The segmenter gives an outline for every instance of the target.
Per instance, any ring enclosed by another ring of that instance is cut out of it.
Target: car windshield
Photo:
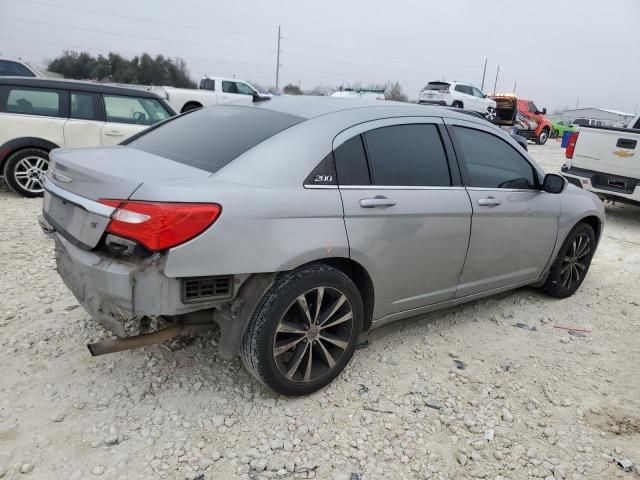
[[[34,73],[30,71],[27,67],[19,63],[11,61],[5,60],[0,60],[0,76],[16,76],[31,77],[35,77]]]
[[[246,107],[219,106],[197,110],[175,118],[147,132],[128,143],[129,147],[147,152],[214,173],[232,161],[240,155],[281,131],[302,122],[305,118],[265,109]]]
[[[450,84],[445,82],[430,82],[425,86],[424,90],[431,90],[440,91],[447,90],[450,86]]]

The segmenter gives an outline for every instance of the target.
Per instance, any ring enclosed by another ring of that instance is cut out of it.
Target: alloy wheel
[[[289,380],[295,382],[313,382],[332,370],[346,352],[353,334],[353,309],[346,295],[337,289],[330,287],[316,287],[297,297],[288,308],[278,323],[273,344],[273,357],[280,373]]]
[[[19,161],[15,167],[13,175],[17,183],[26,191],[35,194],[43,192],[43,178],[49,166],[49,161],[45,158],[38,156],[27,156]]]
[[[494,108],[490,107],[489,107],[486,112],[485,117],[487,120],[491,121],[495,120],[496,116],[496,111]]]
[[[560,276],[561,281],[564,288],[569,289],[574,285],[582,280],[586,273],[587,265],[585,264],[591,251],[590,238],[585,234],[580,234],[574,238],[563,260]]]

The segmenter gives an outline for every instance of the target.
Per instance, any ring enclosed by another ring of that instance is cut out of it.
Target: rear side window
[[[200,89],[215,91],[215,80],[206,78],[200,81]]]
[[[482,131],[463,127],[454,127],[456,137],[461,149],[469,176],[470,187],[495,188],[536,189],[536,184],[534,170],[531,164],[510,145],[496,136]]]
[[[431,124],[413,124],[385,127],[369,131],[364,134],[370,165],[373,183],[377,185],[398,186],[451,186],[451,179],[445,152],[437,127]]]
[[[341,185],[366,185],[370,184],[370,179],[366,156],[361,136],[358,135],[345,142],[334,150],[334,155],[339,184]]]
[[[25,114],[47,116],[61,116],[61,96],[59,92],[53,90],[39,89],[34,89],[10,88],[6,100],[6,112],[11,113]]]
[[[450,86],[450,84],[445,82],[431,82],[427,84],[427,86],[423,89],[425,90],[429,90],[442,91],[447,90]]]
[[[168,118],[171,116],[161,103],[154,99],[150,98],[141,98],[124,96],[104,95],[104,100],[107,122],[134,124],[143,125],[152,125]]]
[[[0,76],[12,76],[31,77],[35,77],[34,73],[25,66],[17,62],[10,61],[6,60],[0,60]]]
[[[248,150],[283,130],[304,121],[301,117],[259,108],[224,106],[200,109],[180,116],[156,128],[152,129],[128,143],[130,147],[168,158],[175,161],[214,173]]]
[[[99,111],[99,96],[96,94],[75,92],[71,93],[70,102],[71,100],[70,109],[70,117],[75,119],[94,120],[98,120],[100,116]]]

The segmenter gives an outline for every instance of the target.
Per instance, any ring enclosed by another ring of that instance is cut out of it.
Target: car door
[[[485,97],[485,95],[478,89],[474,87],[470,87],[472,91],[477,107],[477,111],[485,114],[489,105],[489,99]]]
[[[391,314],[416,309],[453,298],[466,253],[470,229],[471,205],[465,190],[460,184],[459,173],[452,164],[452,152],[443,141],[443,123],[441,119],[412,118],[390,119],[361,124],[340,134],[334,141],[334,152],[338,182],[343,202],[346,227],[351,257],[367,269],[375,286],[374,320],[378,320]]]
[[[102,145],[115,145],[120,143],[130,137],[146,129],[150,126],[171,116],[156,99],[130,96],[102,94],[106,118],[106,122],[103,127],[101,137]]]
[[[557,237],[560,208],[560,196],[541,191],[541,175],[513,142],[491,127],[460,120],[447,120],[473,210],[472,225],[467,258],[460,278],[456,297],[462,297],[503,287],[531,282],[539,278],[550,259]]]
[[[102,143],[101,137],[103,128],[105,124],[104,112],[100,95],[96,93],[86,92],[75,92],[73,91],[69,93],[70,103],[69,118],[64,127],[65,146],[72,147],[89,147],[100,146]]]

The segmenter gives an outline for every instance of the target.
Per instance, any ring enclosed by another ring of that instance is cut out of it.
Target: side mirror
[[[262,95],[255,93],[257,94],[252,95],[252,100],[255,104],[256,103],[262,102],[270,100],[270,97],[268,96],[260,96]]]
[[[556,174],[550,174],[545,175],[542,187],[543,190],[549,193],[557,194],[562,192],[566,185],[567,181],[563,176]]]
[[[546,107],[545,109],[544,107],[541,113],[543,114],[541,115],[546,115],[547,111]]]

